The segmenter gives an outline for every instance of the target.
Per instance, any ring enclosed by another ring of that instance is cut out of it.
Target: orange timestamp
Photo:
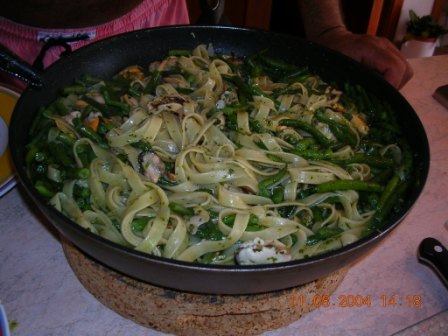
[[[291,306],[310,306],[315,308],[342,307],[340,308],[355,307],[370,307],[374,306],[387,307],[398,307],[421,308],[423,305],[423,301],[422,296],[417,294],[413,295],[402,295],[394,294],[388,295],[384,294],[379,296],[352,294],[344,294],[333,296],[324,294],[322,295],[317,294],[310,297],[301,295],[293,295],[290,296],[291,300],[290,302]]]

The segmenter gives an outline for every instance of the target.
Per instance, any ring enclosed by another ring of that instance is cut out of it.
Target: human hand
[[[391,84],[399,90],[403,85],[412,78],[413,71],[410,65],[395,46],[387,39],[375,36],[354,34],[348,31],[343,27],[338,27],[325,32],[314,39],[315,42],[340,52],[372,68],[378,72]]]

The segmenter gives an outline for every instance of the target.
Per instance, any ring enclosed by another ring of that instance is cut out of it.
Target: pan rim
[[[182,269],[200,270],[211,271],[218,273],[249,272],[262,272],[294,268],[300,265],[305,266],[315,264],[324,259],[335,258],[359,249],[374,241],[378,241],[383,238],[396,227],[408,214],[423,192],[429,172],[430,158],[429,143],[423,126],[418,115],[400,93],[396,91],[402,101],[407,104],[404,108],[414,111],[415,121],[423,131],[425,142],[422,146],[426,149],[427,157],[419,168],[420,184],[406,202],[412,206],[407,206],[405,211],[393,216],[386,221],[380,231],[375,231],[351,244],[309,258],[280,263],[252,265],[215,265],[186,262],[152,255],[112,242],[85,229],[49,205],[37,192],[30,182],[22,165],[24,161],[22,157],[18,159],[16,150],[11,152],[20,182],[43,213],[43,208],[64,223],[88,238],[115,250],[120,250],[144,260],[149,260],[159,265],[174,265]],[[181,29],[196,30],[231,30],[236,32],[259,33],[268,34],[272,36],[288,36],[295,39],[303,40],[294,36],[257,29],[228,26],[210,26],[180,25],[145,29],[126,33],[110,37],[77,50],[65,58],[54,63],[46,70],[50,73],[58,70],[61,65],[69,61],[74,57],[79,57],[99,47],[108,45],[118,39],[124,39],[128,36],[135,36],[141,34],[145,34],[155,31],[169,31]],[[19,99],[15,111],[19,109],[29,91],[38,90],[30,88],[24,94],[24,98]],[[330,53],[339,55],[338,57],[347,57],[319,45],[318,48]],[[11,125],[17,124],[19,118],[16,113],[12,114]],[[13,146],[16,142],[11,133],[9,143]],[[318,46],[312,42],[306,41],[309,45]],[[47,219],[51,222],[53,221],[44,213]],[[383,80],[384,84],[390,86],[387,82]],[[357,67],[362,65],[357,63]]]

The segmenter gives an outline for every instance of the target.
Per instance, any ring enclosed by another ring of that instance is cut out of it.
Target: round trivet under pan
[[[260,294],[242,295],[210,295],[189,293],[158,287],[134,279],[103,266],[86,255],[65,239],[62,239],[62,245],[67,259],[74,272],[83,286],[103,304],[120,315],[141,325],[167,333],[196,336],[205,335],[256,335],[266,331],[288,325],[314,309],[313,300],[318,295],[329,295],[333,293],[348,271],[348,266],[323,278],[295,288]]]

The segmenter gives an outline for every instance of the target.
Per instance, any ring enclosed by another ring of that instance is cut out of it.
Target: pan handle
[[[28,64],[22,60],[8,49],[0,45],[0,70],[21,80],[33,87],[38,88],[42,87],[43,83],[40,77],[40,74]]]
[[[418,253],[418,257],[420,261],[425,263],[432,267],[434,271],[438,274],[445,286],[448,288],[448,251],[439,241],[431,237],[423,239],[419,246]]]

